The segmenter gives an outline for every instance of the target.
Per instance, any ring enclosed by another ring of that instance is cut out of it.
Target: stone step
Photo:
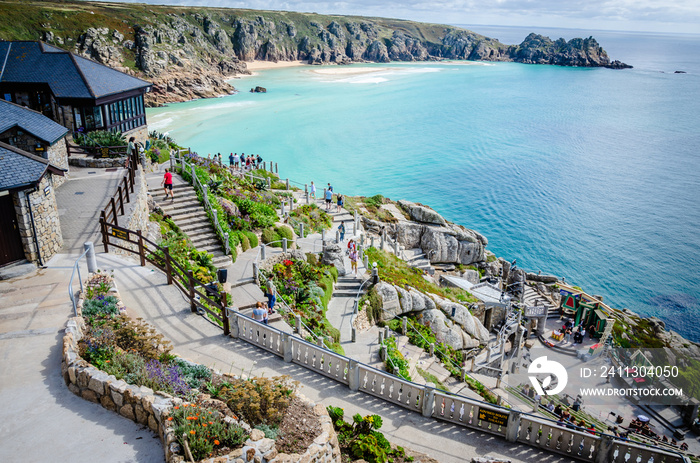
[[[206,219],[209,224],[209,220],[205,213],[204,209],[199,206],[195,208],[180,209],[169,211],[165,211],[177,222],[177,220],[183,221],[189,219],[199,218],[200,217]]]
[[[202,234],[196,235],[196,238],[194,239],[190,236],[191,243],[197,248],[203,248],[207,246],[213,245],[222,246],[218,239],[216,235],[212,233]]]
[[[172,215],[174,213],[168,211],[176,211],[184,209],[191,209],[195,208],[203,210],[203,208],[197,198],[177,198],[173,201],[165,203],[161,208]]]
[[[224,268],[228,267],[233,264],[231,257],[226,255],[221,254],[223,255],[219,256],[215,256],[212,260],[212,264],[217,268]]]

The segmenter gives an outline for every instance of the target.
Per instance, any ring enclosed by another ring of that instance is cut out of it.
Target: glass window
[[[143,96],[142,95],[138,97],[139,105],[139,110],[140,110],[139,114],[143,114],[145,113],[144,106]]]
[[[104,127],[102,115],[102,107],[98,106],[93,108],[94,117],[95,125],[96,128],[102,128]]]
[[[80,108],[73,108],[74,124],[74,130],[78,130],[79,128],[83,126],[82,117],[81,113]]]

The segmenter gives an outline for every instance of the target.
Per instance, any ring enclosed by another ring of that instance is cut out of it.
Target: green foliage
[[[119,312],[117,305],[118,299],[114,296],[98,296],[94,299],[88,299],[84,300],[82,310],[82,316],[87,318],[92,317],[116,316]]]
[[[111,131],[94,131],[86,134],[76,133],[74,135],[74,142],[80,146],[84,147],[109,146],[127,146],[127,141],[120,131],[113,132]]]
[[[276,440],[280,433],[279,426],[272,426],[265,424],[260,424],[254,427],[264,432],[265,438]]]
[[[383,196],[378,194],[374,196],[366,198],[365,199],[364,201],[365,205],[371,208],[379,208],[384,202],[384,198]]]
[[[288,377],[283,376],[272,378],[253,378],[248,380],[238,379],[232,379],[230,385],[221,387],[219,394],[220,400],[224,401],[233,412],[240,416],[248,423],[253,426],[264,424],[271,426],[279,426],[296,390],[296,383],[290,381]]]
[[[233,449],[240,447],[247,440],[247,434],[244,429],[236,425],[229,425],[221,419],[219,412],[214,409],[205,408],[186,403],[181,406],[175,406],[166,421],[174,427],[174,433],[180,444],[184,449],[185,439],[196,462],[210,456],[215,449],[227,447]]]
[[[369,306],[367,310],[368,319],[372,322],[376,324],[380,322],[382,318],[383,301],[381,297],[373,284],[369,290],[363,301],[365,300],[369,301]]]
[[[393,369],[398,368],[398,376],[408,381],[412,381],[408,369],[409,365],[402,353],[398,350],[395,338],[389,337],[383,341],[386,351],[385,370],[392,374],[396,374]]]
[[[259,245],[259,241],[257,235],[251,231],[245,230],[244,230],[239,233],[241,233],[247,237],[250,244],[250,247],[253,248],[257,247]]]
[[[160,223],[162,238],[158,246],[167,247],[171,258],[181,267],[186,271],[191,269],[195,278],[204,283],[208,283],[216,279],[216,268],[213,264],[213,256],[205,251],[199,251],[194,247],[189,239],[172,220],[157,213],[151,213],[150,220]],[[161,251],[157,251],[149,256],[159,261],[161,265],[165,265],[165,254]],[[184,277],[184,273],[178,267],[173,266],[174,270]]]
[[[291,245],[292,241],[294,237],[293,232],[290,228],[284,225],[279,226],[267,228],[263,230],[261,238],[263,243],[268,244],[272,247],[282,247],[281,239],[286,238],[288,241],[288,245]]]
[[[354,415],[352,424],[347,423],[344,419],[344,410],[338,407],[328,406],[327,410],[338,436],[342,454],[347,456],[349,460],[362,460],[372,463],[383,463],[391,461],[395,458],[401,458],[405,461],[413,461],[405,456],[405,450],[401,447],[392,448],[391,444],[379,430],[383,423],[382,418],[378,415],[371,415],[363,416],[359,414]],[[345,456],[342,461],[347,461]]]
[[[204,365],[191,363],[182,359],[176,358],[173,363],[177,366],[185,381],[191,388],[199,388],[202,383],[211,379],[212,374],[210,369]]]
[[[289,214],[289,220],[294,226],[295,230],[299,231],[299,224],[304,223],[305,233],[320,233],[323,229],[328,229],[332,227],[332,218],[329,214],[322,210],[315,204],[311,204],[298,207]]]

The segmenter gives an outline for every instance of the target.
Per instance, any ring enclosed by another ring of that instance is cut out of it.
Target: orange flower
[[[202,427],[207,427],[207,425],[208,424],[204,423],[203,422]]]
[[[211,421],[209,421],[209,424],[211,425],[214,423]]]
[[[174,409],[176,409],[176,410],[180,408],[177,406],[175,406]]]
[[[218,446],[219,444],[220,446],[220,444],[219,440],[214,440],[214,444]]]
[[[195,430],[191,430],[190,433],[191,434],[193,435],[197,432]]]
[[[171,417],[168,417],[168,421],[172,421],[173,419],[172,415]]]

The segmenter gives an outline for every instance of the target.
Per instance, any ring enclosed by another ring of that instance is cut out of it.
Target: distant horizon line
[[[541,26],[527,25],[528,26],[493,24],[469,24],[447,23],[446,25],[465,28],[477,26],[488,27],[498,27],[524,29],[539,28],[544,29],[563,30],[578,31],[609,32],[654,35],[679,35],[696,36],[700,37],[700,33],[682,32],[653,31],[633,30],[611,29],[604,29],[573,27]]]

